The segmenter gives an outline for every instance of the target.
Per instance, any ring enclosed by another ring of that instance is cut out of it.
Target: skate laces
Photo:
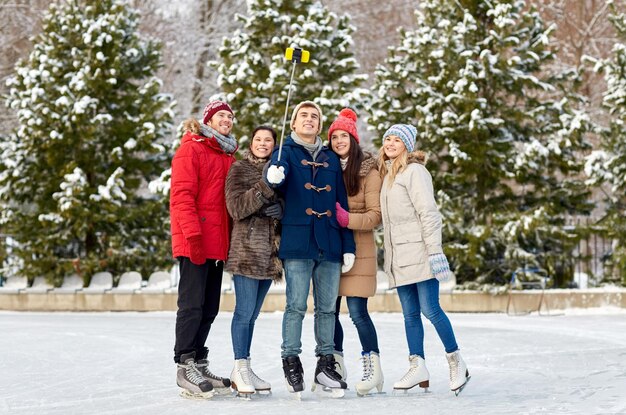
[[[362,381],[364,381],[369,380],[372,375],[373,369],[372,364],[371,355],[367,354],[362,356],[363,370]]]
[[[198,368],[197,368],[195,363],[191,362],[193,363],[190,363],[186,364],[185,373],[187,379],[194,384],[198,385],[204,381],[205,380]]]
[[[221,381],[224,379],[223,378],[213,374],[209,369],[209,363],[207,360],[206,363],[197,363],[198,369],[200,373],[206,377],[210,378],[217,381]]]
[[[413,362],[410,363],[410,365],[409,369],[400,381],[401,382],[406,382],[411,379],[411,378],[415,373],[418,369],[418,367],[417,360],[415,363]]]
[[[458,361],[457,356],[458,355],[454,354],[449,358],[450,378],[451,382],[454,383],[456,382],[458,374]]]

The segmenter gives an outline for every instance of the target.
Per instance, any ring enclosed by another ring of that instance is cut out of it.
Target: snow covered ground
[[[626,312],[617,308],[568,312],[562,316],[543,317],[535,315],[514,317],[498,314],[449,314],[472,377],[471,382],[458,398],[447,387],[448,372],[442,347],[432,327],[426,323],[426,357],[431,376],[430,393],[417,392],[407,397],[394,397],[391,392],[393,382],[403,375],[407,367],[407,351],[401,314],[372,314],[379,335],[386,394],[359,399],[352,388],[343,399],[331,399],[306,391],[301,402],[294,401],[285,388],[280,363],[281,313],[262,313],[257,324],[252,354],[254,370],[274,386],[273,396],[248,401],[227,397],[204,401],[186,400],[178,396],[172,354],[175,312],[139,313],[34,313],[0,312],[0,414],[230,414],[408,414],[612,414],[626,414]],[[231,313],[220,313],[209,340],[211,367],[217,374],[228,376],[232,367],[230,332]],[[347,315],[342,315],[346,337],[345,347],[350,388],[360,377],[358,337]],[[308,387],[314,370],[312,316],[306,315],[303,336],[303,360]]]

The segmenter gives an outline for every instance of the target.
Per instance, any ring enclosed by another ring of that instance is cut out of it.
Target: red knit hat
[[[229,112],[234,115],[233,111],[229,104],[223,101],[215,100],[217,101],[213,101],[206,105],[203,112],[203,123],[206,125],[213,115],[221,110],[225,110]]]
[[[328,132],[329,140],[334,130],[343,130],[351,134],[355,139],[358,144],[360,142],[356,127],[357,115],[352,109],[348,108],[343,108],[340,112],[336,120],[330,126]]]

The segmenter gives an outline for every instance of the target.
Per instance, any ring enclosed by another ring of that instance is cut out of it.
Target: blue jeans
[[[298,355],[302,352],[301,345],[302,322],[307,309],[307,301],[311,279],[313,283],[314,315],[314,331],[316,343],[315,354],[318,356],[332,354],[334,349],[334,343],[333,339],[335,316],[335,304],[338,293],[341,263],[321,260],[321,261],[306,259],[286,259],[283,261],[286,283],[286,306],[282,324],[282,334],[283,342],[281,348],[281,357],[294,356]]]
[[[260,311],[266,295],[271,285],[272,280],[259,280],[240,275],[233,275],[236,300],[235,308],[231,325],[231,333],[234,356],[235,359],[245,359],[250,357],[250,351],[255,323]]]
[[[346,297],[350,317],[357,330],[362,348],[362,353],[374,352],[379,353],[376,329],[370,316],[367,307],[368,299],[361,297]],[[343,330],[339,318],[340,307],[342,297],[338,297],[336,302],[334,342],[336,351],[343,352]]]
[[[421,318],[421,312],[433,324],[444,346],[446,353],[450,353],[458,350],[458,346],[456,342],[453,330],[449,320],[439,304],[439,280],[432,278],[422,282],[398,287],[397,289],[403,312],[405,329],[410,355],[418,355],[425,359],[424,350],[424,330]]]

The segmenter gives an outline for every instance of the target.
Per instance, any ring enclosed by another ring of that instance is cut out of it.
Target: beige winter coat
[[[433,278],[431,273],[428,259],[429,255],[442,252],[441,238],[442,223],[441,216],[435,201],[431,175],[425,167],[423,155],[419,158],[412,155],[409,159],[409,164],[404,170],[397,174],[391,187],[388,186],[388,175],[384,178],[381,190],[380,199],[384,232],[384,265],[385,271],[389,278],[389,287],[393,288],[427,280]]]
[[[339,291],[339,296],[372,297],[376,292],[377,250],[372,230],[381,223],[380,198],[381,179],[376,166],[376,159],[370,156],[362,162],[359,174],[361,178],[359,193],[348,197],[349,211],[349,221],[348,228],[353,231],[356,247],[356,259],[353,268],[348,272],[341,275]]]

